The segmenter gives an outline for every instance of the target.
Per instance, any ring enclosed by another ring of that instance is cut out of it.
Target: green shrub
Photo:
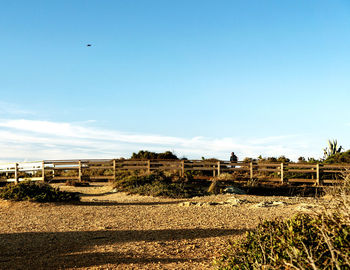
[[[143,174],[131,173],[126,173],[122,174],[118,174],[116,178],[116,188],[127,190],[136,188],[147,184],[151,184],[153,182],[157,180],[160,181],[165,181],[169,182],[169,179],[165,177],[162,173]]]
[[[328,157],[327,158],[327,159],[323,162],[328,164],[341,163],[350,163],[350,150],[345,151],[347,152],[339,152],[332,155]]]
[[[169,151],[167,151],[163,153],[159,153],[141,150],[137,153],[133,153],[131,157],[131,159],[135,159],[150,160],[157,160],[155,159],[162,160],[178,160],[178,158],[173,152]]]
[[[242,240],[232,243],[229,249],[215,263],[218,269],[349,269],[350,251],[350,224],[344,221],[344,216],[338,213],[334,213],[330,215],[323,214],[315,216],[303,214],[299,214],[292,218],[284,221],[279,220],[262,222],[254,231],[247,233],[246,237]]]
[[[68,180],[64,183],[68,186],[81,187],[85,187],[90,186],[90,183],[86,181],[83,181],[71,180],[72,179]]]
[[[136,194],[152,196],[160,196],[174,198],[186,198],[207,194],[201,191],[198,187],[191,186],[186,177],[183,178],[176,175],[165,174],[162,172],[155,172],[150,174],[146,174],[126,173],[118,174],[116,178],[115,187],[120,191],[128,192],[130,194]]]
[[[183,184],[177,183],[166,183],[158,181],[156,181],[151,183],[143,185],[133,189],[131,193],[136,193],[141,195],[154,196],[159,196],[173,198],[187,198],[191,197],[191,193],[188,189],[184,188]]]
[[[56,189],[45,183],[37,183],[26,181],[21,183],[8,185],[0,189],[0,197],[1,199],[18,201],[22,201],[26,200],[40,202],[59,202],[78,201],[81,199],[77,193],[66,192],[60,191]]]
[[[328,269],[349,269],[350,259],[350,173],[343,174],[343,184],[338,186],[331,187],[325,191],[328,198],[324,205],[323,211],[316,215],[299,214],[287,220],[265,221],[259,224],[255,230],[247,233],[246,237],[240,240],[231,243],[228,249],[215,263],[218,269]]]

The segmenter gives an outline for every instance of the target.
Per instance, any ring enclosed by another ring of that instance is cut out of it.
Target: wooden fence
[[[149,173],[155,171],[165,171],[177,173],[182,177],[189,172],[197,178],[209,178],[213,176],[218,176],[224,173],[232,174],[232,177],[238,181],[251,181],[270,182],[283,184],[294,183],[311,184],[319,186],[340,183],[344,172],[350,170],[350,164],[331,164],[285,163],[245,162],[240,161],[236,162],[222,161],[192,160],[127,160],[105,159],[85,160],[49,160],[41,161],[0,164],[0,182],[17,182],[26,180],[39,181],[62,181],[66,180],[87,181],[99,181],[114,180],[118,172],[127,171],[143,171]]]

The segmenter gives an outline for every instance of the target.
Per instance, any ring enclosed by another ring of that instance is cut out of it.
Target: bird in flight
[[[90,47],[92,46],[92,44],[88,44],[85,46]]]

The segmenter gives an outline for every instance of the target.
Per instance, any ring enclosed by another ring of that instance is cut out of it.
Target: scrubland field
[[[82,192],[81,202],[65,203],[47,203],[0,201],[0,269],[7,269],[205,269],[213,269],[212,260],[221,255],[228,246],[228,241],[242,237],[248,231],[253,229],[263,220],[271,220],[277,217],[287,218],[298,212],[307,212],[314,211],[327,200],[322,198],[262,196],[222,194],[184,199],[168,199],[113,192],[113,187],[107,183],[96,183],[86,187],[76,187],[59,184],[61,190]]]

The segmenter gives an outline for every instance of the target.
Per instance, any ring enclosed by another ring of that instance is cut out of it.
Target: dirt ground
[[[89,187],[74,188],[60,185],[61,189],[83,193],[82,202],[73,204],[16,202],[0,201],[0,269],[213,269],[212,262],[215,257],[220,255],[227,246],[227,241],[243,236],[245,232],[254,228],[263,219],[272,219],[278,217],[288,217],[299,211],[306,211],[318,202],[313,198],[291,197],[274,197],[239,195],[230,194],[182,199],[170,199],[147,197],[113,192],[112,187],[107,184],[97,183]],[[274,202],[272,201],[284,202],[273,204],[261,204],[261,202]],[[236,203],[231,203],[236,197]],[[261,207],[256,207],[259,202]]]

